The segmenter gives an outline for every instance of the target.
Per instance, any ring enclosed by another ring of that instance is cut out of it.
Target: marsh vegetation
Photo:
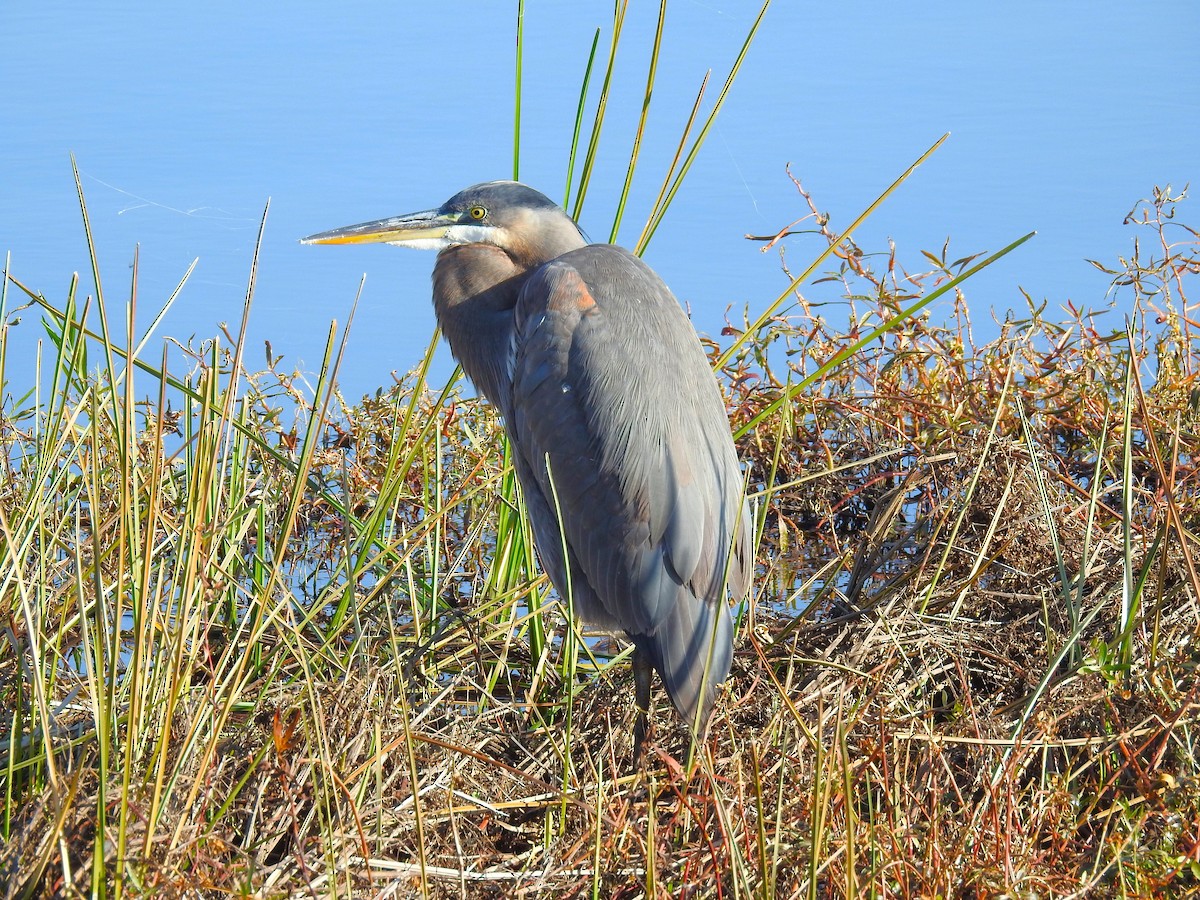
[[[976,332],[969,274],[996,255],[861,247],[797,185],[796,215],[819,243],[812,265],[775,304],[739,312],[707,346],[722,385],[756,513],[757,572],[750,604],[739,610],[734,668],[704,744],[693,748],[661,695],[644,765],[631,772],[632,678],[625,646],[572,624],[539,571],[497,418],[458,377],[430,384],[431,353],[402,378],[364,398],[343,398],[336,386],[349,324],[332,326],[322,369],[306,377],[245,343],[245,320],[169,358],[134,329],[134,307],[79,288],[54,301],[6,271],[0,310],[0,873],[5,896],[329,896],[754,897],[1180,895],[1200,887],[1197,491],[1200,350],[1193,306],[1200,247],[1182,192],[1156,188],[1127,219],[1141,237],[1131,258],[1096,252],[1114,287],[1101,310],[1038,304]],[[41,318],[45,336],[37,373],[2,367],[14,317]]]

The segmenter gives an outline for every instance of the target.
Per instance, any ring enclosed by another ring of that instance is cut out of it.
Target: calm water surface
[[[134,247],[140,247],[139,317],[143,327],[195,257],[200,265],[158,333],[186,341],[238,320],[262,207],[271,199],[253,314],[250,363],[257,364],[262,340],[311,372],[319,363],[330,319],[344,320],[363,272],[369,273],[341,380],[349,397],[373,389],[417,361],[433,326],[428,279],[433,257],[387,247],[301,248],[295,239],[317,230],[435,205],[467,183],[512,175],[514,3],[293,5],[282,8],[219,1],[199,6],[15,2],[5,8],[0,75],[6,109],[0,137],[0,251],[11,252],[13,274],[51,298],[63,299],[73,270],[93,292],[68,155],[76,153],[96,237],[107,299],[118,312],[128,291]],[[1121,218],[1154,185],[1200,177],[1199,5],[1189,2],[973,5],[930,2],[916,13],[878,2],[847,7],[778,0],[701,155],[647,255],[706,332],[718,332],[727,307],[763,309],[786,285],[777,257],[742,239],[744,233],[773,233],[805,212],[784,170],[786,163],[842,227],[944,132],[953,137],[872,220],[859,240],[873,250],[894,238],[902,260],[919,270],[921,249],[937,249],[949,235],[959,255],[1002,246],[1028,230],[1038,238],[970,283],[967,296],[983,335],[991,313],[1024,308],[1018,286],[1055,303],[1103,304],[1107,281],[1083,260],[1129,253],[1134,235]],[[555,4],[528,2],[520,177],[557,198],[564,194],[568,146],[586,54],[597,25],[609,40],[611,2]],[[703,74],[713,68],[710,103],[753,18],[753,4],[676,1],[669,7],[667,36],[639,171],[620,240],[635,241]],[[657,4],[633,3],[630,12],[597,172],[581,222],[594,240],[607,240],[638,110]],[[30,379],[40,317],[27,314],[12,333],[11,392]],[[819,248],[812,238],[793,238],[787,248],[789,264],[800,268]],[[808,289],[812,299],[835,299],[832,284]],[[452,365],[443,349],[438,376]]]

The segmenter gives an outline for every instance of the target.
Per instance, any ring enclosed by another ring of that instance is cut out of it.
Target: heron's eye
[[[474,206],[469,209],[468,214],[473,220],[480,221],[487,215],[487,211],[484,207],[478,206]]]

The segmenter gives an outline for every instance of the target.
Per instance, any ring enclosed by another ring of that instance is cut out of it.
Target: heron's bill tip
[[[439,215],[435,209],[423,212],[373,221],[317,233],[300,239],[301,244],[355,244],[378,243],[407,244],[424,241],[438,241],[445,238],[447,230],[458,220]]]

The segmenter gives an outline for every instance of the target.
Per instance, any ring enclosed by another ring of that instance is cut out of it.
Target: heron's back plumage
[[[585,619],[625,630],[659,673],[677,709],[690,723],[706,723],[716,686],[727,677],[732,653],[732,628],[725,599],[726,579],[734,596],[744,596],[749,554],[749,527],[740,472],[719,390],[690,322],[664,284],[642,261],[617,246],[593,245],[565,254],[530,273],[519,293],[516,307],[511,389],[502,404],[541,558],[555,584]]]

